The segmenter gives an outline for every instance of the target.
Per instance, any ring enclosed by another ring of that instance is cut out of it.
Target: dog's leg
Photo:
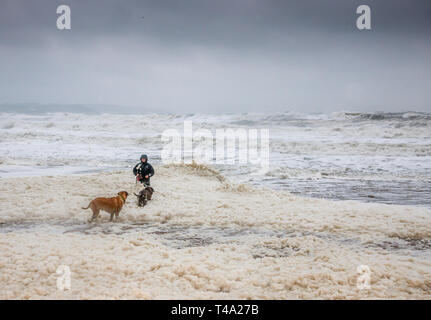
[[[119,211],[117,212],[115,212],[115,220],[118,221],[119,217]]]
[[[97,218],[99,214],[99,210],[98,210],[94,208],[94,210],[92,207],[93,213],[93,214],[90,220],[88,221],[90,222],[94,221],[96,218],[97,220]]]
[[[108,221],[112,222],[113,221],[114,213],[111,213],[110,216],[110,220]]]

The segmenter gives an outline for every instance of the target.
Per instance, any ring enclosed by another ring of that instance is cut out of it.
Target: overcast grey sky
[[[213,0],[152,1],[132,0],[46,0],[40,1],[0,0],[0,103],[11,102],[106,104],[140,106],[154,110],[178,112],[259,112],[282,111],[327,112],[343,110],[368,111],[399,111],[406,110],[431,111],[431,0],[405,0],[305,0],[301,1]],[[356,27],[356,7],[364,3],[371,7],[372,30],[359,31]],[[72,29],[59,31],[56,27],[56,7],[61,4],[70,5]]]

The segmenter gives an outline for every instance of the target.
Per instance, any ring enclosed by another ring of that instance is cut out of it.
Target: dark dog
[[[138,199],[138,206],[142,207],[146,205],[149,200],[151,200],[154,190],[152,187],[146,187],[146,188],[140,191],[139,194],[134,194]]]

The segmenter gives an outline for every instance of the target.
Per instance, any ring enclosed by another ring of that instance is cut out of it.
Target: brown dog
[[[118,221],[119,214],[122,208],[126,201],[128,195],[129,194],[125,191],[118,192],[118,197],[106,198],[97,198],[91,201],[87,207],[81,209],[86,209],[91,208],[93,212],[92,218],[88,221],[90,222],[94,220],[98,217],[100,210],[106,211],[106,212],[110,213],[110,221],[113,221],[114,214]]]
[[[140,191],[139,194],[134,193],[134,195],[138,197],[138,206],[142,206],[142,207],[146,205],[147,201],[151,200],[152,196],[153,192],[154,194],[154,189],[151,187],[146,187],[146,188]]]

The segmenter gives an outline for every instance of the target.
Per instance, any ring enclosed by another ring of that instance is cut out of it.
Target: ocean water
[[[151,164],[161,164],[161,152],[166,144],[162,139],[163,130],[174,129],[182,134],[185,121],[191,121],[194,130],[207,129],[213,132],[218,129],[234,128],[255,129],[268,129],[270,146],[269,170],[263,175],[250,175],[255,168],[250,164],[214,165],[224,176],[233,181],[289,191],[297,195],[338,200],[350,200],[431,207],[431,114],[414,112],[396,113],[357,113],[341,112],[329,114],[303,114],[287,112],[274,114],[249,113],[245,114],[142,114],[136,115],[57,113],[36,114],[0,113],[0,178],[30,177],[37,175],[66,175],[131,168],[137,163],[141,153],[149,154]]]

